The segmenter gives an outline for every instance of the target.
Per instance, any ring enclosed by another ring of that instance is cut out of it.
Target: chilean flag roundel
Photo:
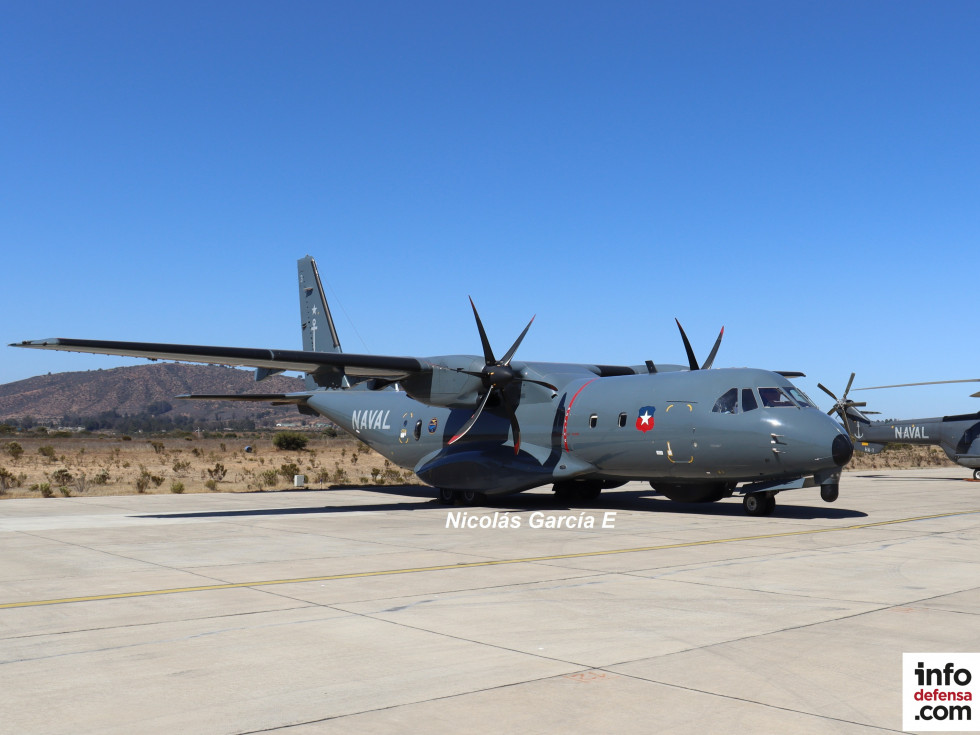
[[[651,406],[645,406],[639,409],[639,414],[636,420],[636,429],[644,433],[654,428],[654,416],[655,408]]]

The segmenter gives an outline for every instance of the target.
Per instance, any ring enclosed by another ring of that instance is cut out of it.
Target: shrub
[[[53,493],[51,489],[50,483],[44,482],[34,486],[32,486],[32,489],[36,488],[40,492],[43,497],[48,498],[52,497]]]
[[[175,480],[171,482],[170,488],[170,492],[176,494],[180,494],[184,492],[185,488],[184,484],[180,481]]]
[[[7,443],[4,448],[6,453],[16,462],[23,454],[25,452],[23,448],[17,441]]]
[[[191,465],[191,461],[175,459],[172,465],[173,472],[177,474],[182,474],[188,471]]]
[[[205,481],[205,486],[208,490],[213,492],[217,490],[217,481],[212,478]]]
[[[137,477],[135,482],[136,488],[138,493],[145,493],[149,486],[151,479],[151,475],[145,468],[141,466],[140,473]]]
[[[48,459],[54,461],[56,454],[54,447],[49,445],[45,445],[38,448],[38,454]]]
[[[107,469],[103,468],[93,477],[93,482],[97,485],[104,485],[108,484],[110,478],[110,474]]]
[[[258,477],[264,484],[275,488],[278,485],[280,476],[278,471],[274,469],[269,469],[259,473]]]
[[[226,476],[227,471],[223,463],[217,462],[214,467],[207,470],[209,476],[215,483],[220,481]]]
[[[13,474],[9,472],[6,468],[0,466],[0,494],[5,494],[9,487],[13,486],[16,481],[16,479]]]
[[[273,439],[273,444],[277,449],[285,451],[300,451],[305,449],[309,439],[304,435],[298,432],[283,431],[276,433]]]
[[[52,473],[52,479],[56,484],[64,486],[72,482],[74,478],[70,472],[67,469],[61,468]]]
[[[295,463],[283,463],[277,472],[287,481],[291,481],[294,475],[300,474],[300,467]]]

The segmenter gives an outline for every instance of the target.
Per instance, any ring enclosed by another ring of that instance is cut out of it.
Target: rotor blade
[[[846,398],[847,395],[851,388],[856,373],[852,372],[844,392],[842,398]]]
[[[501,359],[501,363],[506,366],[509,366],[512,358],[522,341],[526,335],[536,316],[533,316],[523,331],[511,347]]]
[[[832,397],[835,401],[838,400],[836,395],[831,391],[823,385],[820,383],[818,383],[818,388],[822,389],[823,391]]]
[[[692,370],[698,370],[699,366],[690,343],[686,334],[678,319],[675,316],[675,321],[680,331],[687,355],[690,369]]]
[[[980,382],[980,378],[976,379],[966,379],[954,380],[932,381],[889,385],[865,387],[861,388],[855,388],[855,390],[862,390],[879,389],[901,387],[941,384],[972,382]],[[976,397],[975,393],[973,397]]]
[[[479,331],[484,354],[485,361],[488,365],[496,363],[491,346],[490,345],[483,325],[471,296],[469,298]]]
[[[723,326],[717,339],[706,361],[701,367],[701,369],[709,369],[712,365],[721,343],[724,332],[724,326]]]
[[[478,408],[459,431],[446,443],[450,445],[456,442],[468,433],[479,418],[483,411],[488,401],[490,395],[492,391],[488,390],[485,394]]]
[[[511,424],[514,442],[514,453],[515,455],[519,454],[521,438],[520,437],[520,429],[514,408],[508,401],[504,400],[503,402]]]

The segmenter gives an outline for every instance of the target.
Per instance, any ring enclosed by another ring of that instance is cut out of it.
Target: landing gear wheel
[[[454,503],[455,499],[454,490],[443,488],[439,488],[437,498],[439,503],[445,505],[450,505]]]
[[[764,516],[772,514],[775,509],[775,498],[772,494],[763,492],[757,492],[745,495],[743,499],[743,506],[746,513],[751,516]]]
[[[975,469],[973,473],[973,478],[976,480],[980,480],[980,469]]]
[[[603,486],[602,481],[567,481],[553,484],[556,499],[564,503],[572,504],[581,503],[588,503],[594,501],[600,496]]]
[[[463,505],[470,506],[481,504],[486,502],[486,496],[484,493],[476,491],[454,491],[454,499]]]

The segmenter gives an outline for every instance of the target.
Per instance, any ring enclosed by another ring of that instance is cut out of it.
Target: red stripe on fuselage
[[[575,401],[583,390],[596,379],[592,379],[579,388],[570,401],[566,411],[563,423],[562,434],[563,445],[565,452],[569,451],[567,439],[567,427],[571,409]]]

